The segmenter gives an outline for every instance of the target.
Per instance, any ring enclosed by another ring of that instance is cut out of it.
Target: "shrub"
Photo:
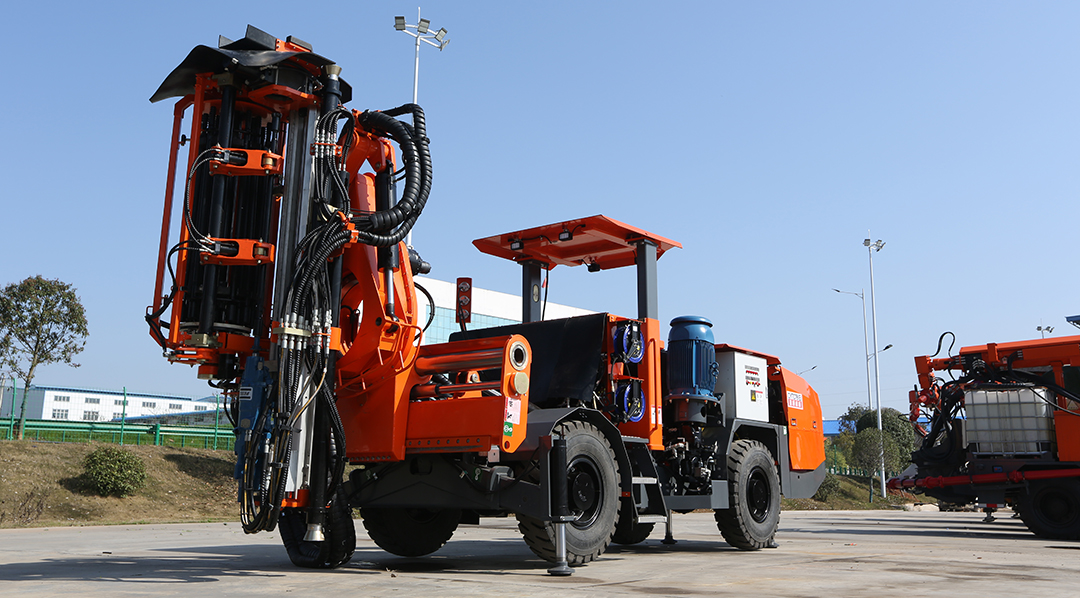
[[[824,502],[840,490],[840,481],[837,475],[827,472],[825,477],[812,499],[819,501]]]
[[[140,457],[117,446],[109,445],[95,449],[84,459],[85,474],[92,489],[103,496],[115,495],[121,497],[130,495],[142,487],[146,479],[146,468]]]

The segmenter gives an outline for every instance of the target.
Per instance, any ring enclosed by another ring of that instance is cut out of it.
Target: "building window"
[[[56,402],[70,402],[70,396],[66,395],[56,395],[53,400]]]
[[[143,408],[156,408],[156,402],[149,401],[145,401],[141,404]]]
[[[85,403],[90,404],[100,404],[100,398],[94,397],[88,397],[85,399]]]
[[[54,409],[52,412],[52,419],[63,420],[68,419],[69,410],[65,409]]]
[[[205,411],[207,410],[207,406],[203,405],[195,405],[194,408],[195,411]]]
[[[83,421],[99,421],[99,412],[95,411],[86,411],[83,415]]]
[[[122,399],[118,399],[114,401],[114,404],[118,406],[125,406],[127,403],[127,401]]]
[[[170,403],[169,405],[169,409],[174,410],[180,410],[184,409],[182,404]]]

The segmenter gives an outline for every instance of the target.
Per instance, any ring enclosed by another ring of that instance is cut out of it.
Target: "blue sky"
[[[479,286],[515,293],[520,284],[517,266],[477,253],[472,238],[600,213],[684,243],[659,261],[661,319],[694,313],[712,319],[717,340],[778,355],[791,370],[802,371],[820,393],[827,419],[867,396],[860,302],[831,288],[870,293],[865,236],[887,240],[875,263],[879,346],[894,345],[880,357],[883,403],[904,410],[915,378],[912,356],[933,353],[938,335],[952,329],[962,346],[1037,337],[1036,325],[1053,325],[1055,336],[1072,332],[1063,317],[1080,312],[1073,263],[1078,181],[1078,4],[1062,2],[672,2],[430,2],[423,15],[450,32],[447,51],[423,47],[419,95],[428,116],[434,172],[431,200],[415,231],[415,244],[443,280],[471,275]],[[409,101],[412,88],[412,39],[392,30],[393,15],[415,17],[416,3],[356,2],[315,10],[277,2],[103,3],[22,2],[6,11],[7,80],[0,101],[0,174],[5,183],[0,235],[0,285],[38,274],[73,283],[88,310],[91,335],[78,369],[55,365],[40,370],[36,383],[205,395],[192,370],[165,363],[141,317],[152,297],[172,106],[147,102],[163,78],[194,46],[242,36],[248,22],[276,36],[296,35],[339,63],[354,89],[353,108],[385,109]],[[633,273],[557,268],[551,274],[550,301],[634,316]]]

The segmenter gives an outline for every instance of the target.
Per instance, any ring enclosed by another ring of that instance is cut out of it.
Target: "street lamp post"
[[[395,29],[413,37],[415,42],[414,77],[412,103],[416,104],[418,100],[418,80],[420,49],[422,42],[437,48],[441,51],[448,45],[450,40],[446,39],[447,31],[444,27],[432,34],[429,20],[420,17],[420,8],[418,8],[418,21],[415,25],[406,23],[406,18],[402,16],[395,16]],[[412,247],[412,232],[410,231],[406,238],[406,247]]]
[[[880,377],[879,360],[874,358],[875,382],[875,395],[877,406],[877,423],[879,432],[880,450],[881,496],[886,497],[886,487],[884,457],[884,450],[881,401],[880,394]],[[868,235],[863,244],[868,248],[871,295],[871,317],[873,333],[873,342],[876,354],[878,345],[876,319],[876,306],[874,288],[873,261],[873,254],[884,247],[885,242],[880,239],[872,243]]]
[[[861,291],[858,293],[848,291],[844,291],[833,288],[834,292],[853,295],[859,297],[861,301],[863,315],[862,320],[864,327],[864,354],[868,356],[865,363],[867,389],[868,409],[873,409],[871,387],[869,359],[869,347],[867,325],[865,305],[865,294]]]

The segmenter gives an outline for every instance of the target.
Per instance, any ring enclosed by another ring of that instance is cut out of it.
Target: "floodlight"
[[[437,33],[436,31],[435,37],[434,39],[439,42],[442,42],[445,37],[448,31],[444,28],[440,28],[440,29]]]
[[[401,31],[406,30],[406,20],[404,16],[395,16],[395,29]]]
[[[417,28],[418,33],[424,34],[429,32],[430,20],[426,19],[420,19]]]

